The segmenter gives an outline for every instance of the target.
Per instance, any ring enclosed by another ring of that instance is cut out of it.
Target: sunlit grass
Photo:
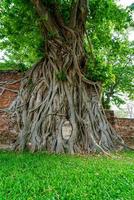
[[[59,155],[51,155],[44,153],[38,153],[34,154],[26,153],[20,153],[0,152],[0,200],[54,200],[58,199],[63,200],[120,200],[134,200],[134,153],[130,152],[115,154],[110,158],[103,156],[81,156]]]

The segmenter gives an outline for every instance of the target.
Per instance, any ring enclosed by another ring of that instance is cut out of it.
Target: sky
[[[132,4],[133,2],[134,4],[134,0],[119,0],[119,3],[124,6],[126,7],[127,6]]]
[[[118,4],[122,5],[124,7],[131,5],[133,2],[134,4],[134,0],[118,0],[119,3]],[[130,41],[134,40],[134,30],[130,28],[129,31],[129,35],[128,36]]]
[[[124,7],[131,5],[133,2],[134,4],[134,0],[118,0],[118,4],[122,5]],[[129,32],[129,40],[132,40],[130,41],[134,40],[134,30],[130,29]],[[0,51],[0,61],[4,55],[4,53]]]

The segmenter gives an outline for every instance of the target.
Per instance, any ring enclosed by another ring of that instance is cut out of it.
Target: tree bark
[[[39,150],[45,150],[51,152],[62,153],[67,152],[72,154],[77,153],[104,152],[104,153],[118,149],[119,145],[123,144],[123,140],[119,137],[108,122],[101,105],[99,93],[100,91],[100,87],[98,83],[95,83],[86,79],[83,73],[83,58],[86,58],[83,45],[84,35],[84,29],[87,13],[87,0],[77,0],[72,8],[76,15],[74,20],[72,20],[72,15],[70,15],[70,22],[68,26],[64,24],[60,15],[61,20],[57,19],[57,13],[54,14],[55,19],[49,14],[49,18],[45,25],[47,31],[48,26],[47,22],[54,23],[54,29],[59,33],[53,38],[48,38],[47,43],[46,56],[35,65],[27,74],[25,78],[22,82],[19,94],[12,108],[16,115],[16,120],[18,124],[18,128],[19,136],[13,148],[17,150],[23,150],[28,147],[33,152]],[[43,13],[39,7],[41,1],[33,0],[35,6],[39,15],[41,15],[48,11],[47,8],[43,8],[42,4]]]

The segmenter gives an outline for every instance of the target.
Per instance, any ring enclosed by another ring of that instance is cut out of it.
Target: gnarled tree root
[[[19,135],[17,140],[14,145],[14,149],[22,151],[28,147],[33,152],[40,150],[45,150],[51,152],[62,153],[66,152],[71,154],[80,153],[101,152],[106,153],[119,148],[119,144],[123,144],[123,140],[115,132],[107,120],[100,103],[99,96],[99,88],[97,84],[87,81],[76,68],[72,69],[69,69],[64,80],[60,80],[58,76],[61,72],[61,68],[55,64],[53,59],[50,57],[40,61],[28,74],[22,82],[19,94],[12,108],[16,115]],[[66,57],[64,65],[71,61]]]

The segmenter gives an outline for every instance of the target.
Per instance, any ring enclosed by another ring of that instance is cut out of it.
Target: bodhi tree
[[[39,150],[45,150],[58,153],[67,152],[72,154],[74,153],[106,152],[118,149],[119,145],[125,146],[123,141],[120,137],[114,130],[108,122],[101,104],[100,93],[101,95],[101,83],[99,82],[90,80],[86,78],[87,66],[87,52],[84,45],[85,41],[86,29],[90,27],[89,20],[94,21],[94,15],[90,16],[90,11],[95,14],[95,1],[91,1],[92,5],[90,10],[90,2],[87,0],[76,0],[72,1],[62,0],[41,0],[23,1],[23,3],[17,0],[2,1],[3,16],[8,15],[8,19],[2,18],[4,22],[1,26],[5,32],[1,34],[5,45],[10,44],[19,50],[17,40],[20,40],[22,44],[28,44],[32,37],[31,46],[34,45],[34,40],[38,40],[42,42],[41,46],[42,52],[41,58],[32,68],[28,70],[25,76],[22,80],[20,90],[17,98],[12,106],[11,110],[15,113],[19,133],[18,138],[14,146],[15,150],[24,150],[30,142],[32,152]],[[92,50],[92,44],[90,43],[90,55],[91,63],[96,63]],[[68,138],[64,137],[66,123],[70,129],[70,134]],[[109,1],[117,13],[123,11],[116,7],[114,1]],[[21,51],[28,53],[28,47],[26,46]],[[106,10],[109,5],[106,0],[104,4]],[[12,25],[5,29],[5,25],[7,22]],[[19,18],[23,12],[23,18]],[[22,38],[26,36],[25,42]],[[16,38],[11,36],[16,34]],[[114,18],[115,13],[111,14]],[[39,34],[35,34],[41,32],[42,36]],[[28,38],[26,33],[29,32]],[[103,5],[101,1],[99,5]],[[106,18],[103,22],[104,26]]]

